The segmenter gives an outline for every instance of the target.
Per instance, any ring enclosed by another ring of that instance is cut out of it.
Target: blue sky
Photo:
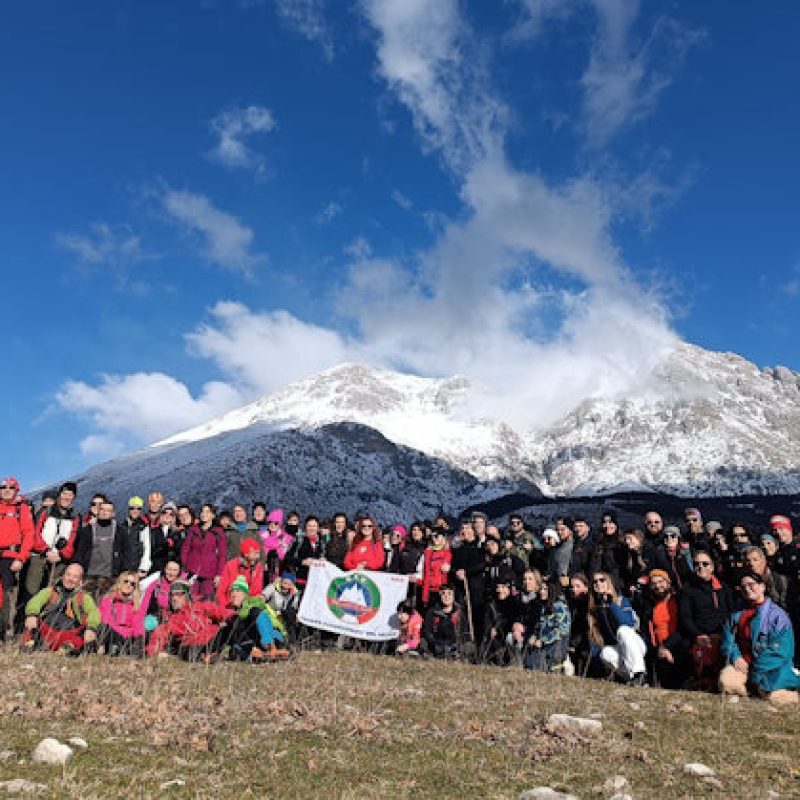
[[[623,393],[680,339],[713,349],[736,351],[760,365],[800,366],[794,319],[800,293],[798,106],[800,11],[793,5],[719,2],[651,4],[617,0],[507,0],[493,3],[408,0],[303,0],[143,2],[6,3],[0,13],[3,124],[0,128],[0,253],[6,284],[2,331],[6,345],[4,467],[31,488],[167,435],[340,361],[354,360],[440,376],[457,370],[505,391],[511,373],[522,375],[513,418],[542,425],[585,396]]]

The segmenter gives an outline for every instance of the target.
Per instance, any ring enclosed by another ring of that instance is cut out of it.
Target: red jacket
[[[51,509],[42,513],[36,521],[32,551],[42,555],[54,547],[57,540],[63,538],[67,540],[65,545],[61,548],[57,548],[63,561],[68,561],[73,556],[75,541],[81,520],[80,515],[71,511],[65,512],[61,515]]]
[[[34,524],[30,507],[27,502],[18,498],[12,503],[0,503],[0,557],[16,559],[24,562],[29,558],[34,539]]]
[[[235,613],[227,611],[212,601],[196,601],[187,603],[182,610],[172,613],[166,623],[159,626],[154,630],[147,648],[147,655],[156,655],[165,649],[171,639],[175,639],[184,647],[207,645],[214,637],[220,626],[219,623]]]
[[[345,556],[344,561],[345,570],[353,570],[357,569],[360,563],[365,563],[368,570],[378,571],[381,570],[384,564],[384,552],[382,543],[378,542],[366,542],[362,541],[354,546]]]
[[[426,548],[424,555],[422,593],[423,603],[427,604],[431,593],[439,590],[448,580],[449,572],[442,571],[442,566],[446,564],[450,565],[452,560],[452,551],[449,549],[435,550],[432,548]]]
[[[217,589],[217,602],[224,607],[228,606],[231,600],[229,588],[239,575],[243,577],[248,581],[250,596],[259,596],[264,588],[264,565],[259,561],[252,567],[242,557],[229,560],[222,573]]]

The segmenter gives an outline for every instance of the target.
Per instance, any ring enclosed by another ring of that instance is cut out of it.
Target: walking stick
[[[465,594],[467,610],[467,614],[470,634],[470,638],[473,644],[475,643],[474,625],[473,624],[471,601],[468,581],[466,575],[462,579],[465,586]]]

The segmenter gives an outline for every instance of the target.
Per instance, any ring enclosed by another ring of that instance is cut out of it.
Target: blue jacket
[[[597,627],[604,644],[608,646],[617,644],[617,629],[621,626],[626,626],[638,630],[638,620],[628,599],[620,594],[618,603],[598,604],[596,608],[597,612]]]
[[[752,648],[754,660],[750,667],[749,680],[758,687],[768,692],[784,689],[800,689],[800,679],[792,669],[794,649],[794,636],[790,619],[784,610],[770,599],[766,599],[763,604],[759,606],[751,623]],[[736,641],[737,626],[743,612],[739,611],[731,615],[724,627],[721,648],[730,665],[742,655]]]

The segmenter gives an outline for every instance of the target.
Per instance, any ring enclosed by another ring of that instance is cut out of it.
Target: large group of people
[[[75,655],[87,651],[136,657],[168,655],[209,663],[221,658],[252,662],[286,659],[298,645],[350,647],[347,638],[303,627],[297,615],[312,563],[323,558],[344,570],[384,571],[408,576],[408,595],[395,612],[397,639],[370,648],[394,656],[447,658],[671,688],[693,688],[764,697],[779,703],[797,703],[800,686],[796,632],[800,619],[800,548],[790,516],[773,515],[763,531],[703,519],[699,508],[687,508],[679,524],[666,524],[657,509],[646,512],[639,526],[621,529],[614,511],[603,512],[597,533],[588,519],[559,516],[543,531],[531,531],[520,514],[511,514],[502,530],[479,510],[455,520],[445,516],[382,527],[369,513],[304,516],[259,502],[224,510],[167,501],[159,491],[129,498],[126,511],[118,511],[104,493],[94,493],[85,511],[76,508],[77,486],[69,482],[46,494],[35,509],[21,493],[18,481],[9,477],[0,482],[0,580],[3,636],[16,635],[23,650],[48,649]]]

